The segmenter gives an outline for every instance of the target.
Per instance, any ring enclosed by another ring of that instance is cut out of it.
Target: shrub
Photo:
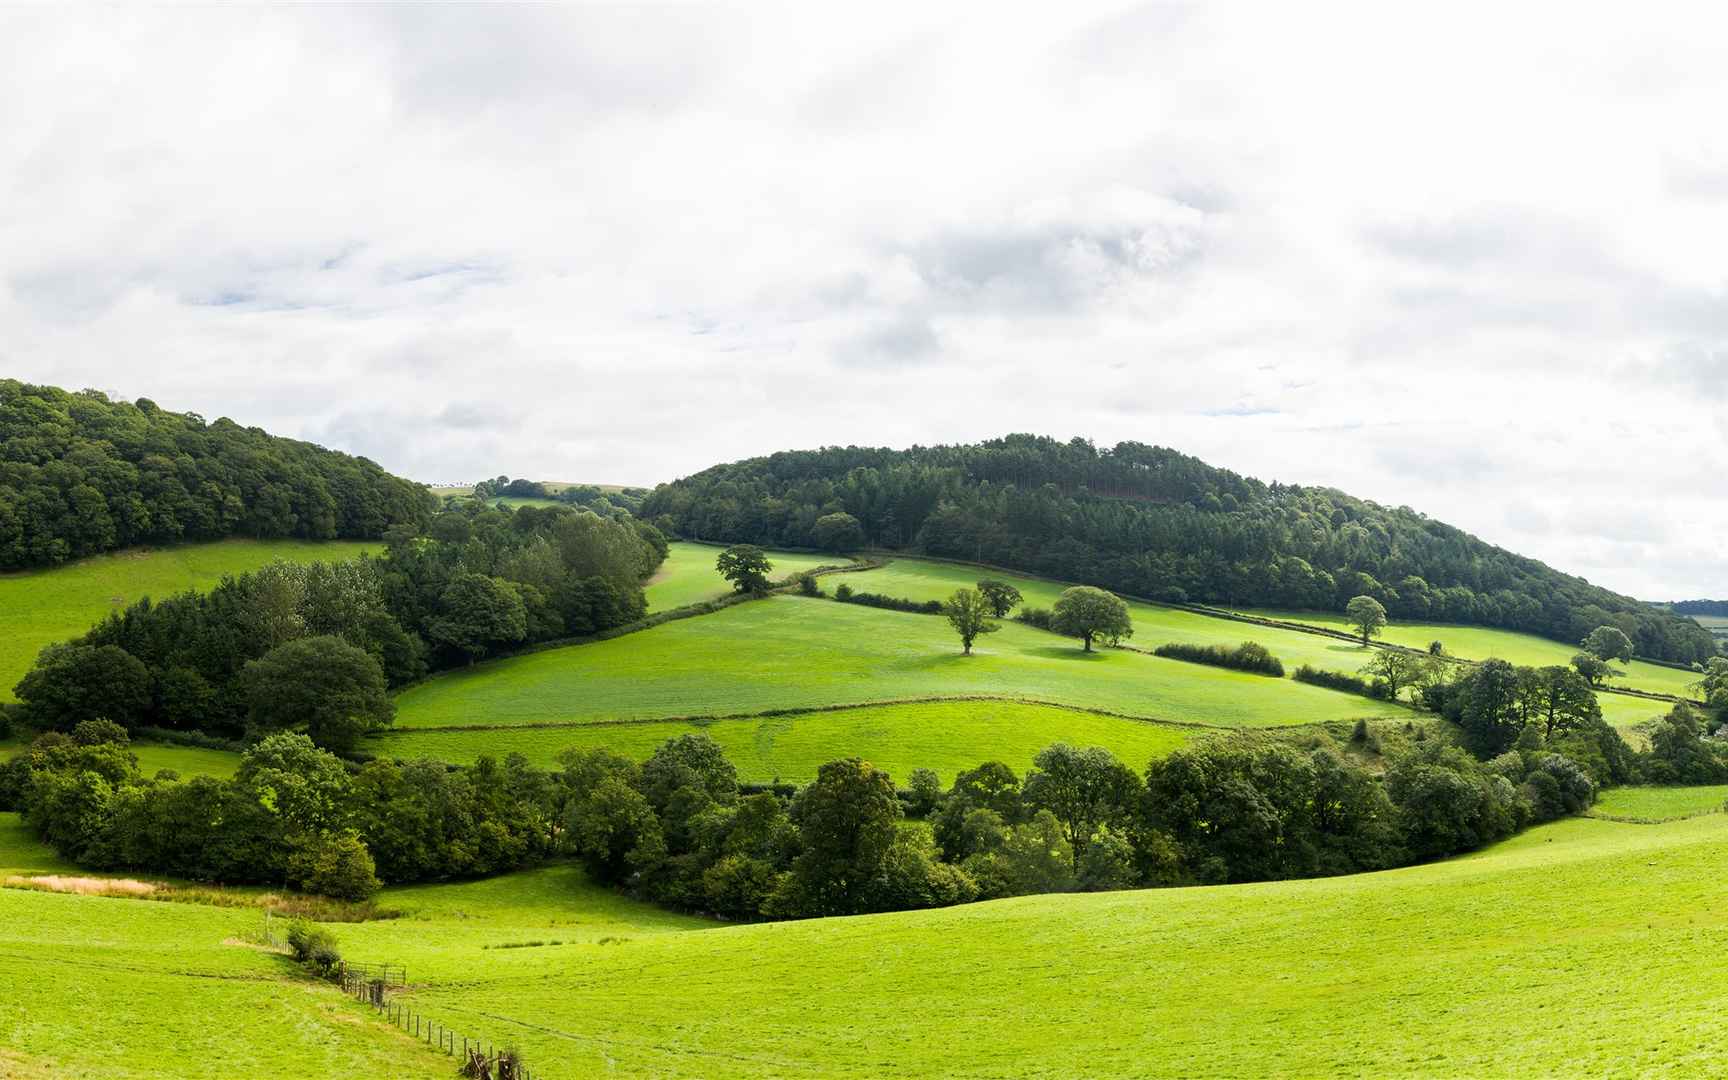
[[[302,890],[333,898],[358,902],[370,899],[380,888],[373,856],[356,834],[349,831],[338,834],[328,834],[302,839],[287,862],[288,881]]]
[[[841,602],[849,602],[854,594],[854,591],[849,584],[842,583],[836,587],[834,594],[834,599]]]
[[[798,588],[800,595],[808,597],[819,597],[823,594],[817,579],[811,572],[799,576],[798,583]]]
[[[1291,673],[1293,678],[1298,681],[1339,691],[1370,697],[1384,697],[1383,684],[1370,682],[1359,677],[1345,673],[1323,670],[1304,664]]]
[[[326,929],[303,919],[296,919],[290,924],[287,935],[287,941],[294,959],[318,976],[325,978],[335,978],[341,967],[341,955],[334,935]]]
[[[1047,631],[1054,629],[1054,614],[1050,609],[1031,607],[1026,607],[1013,617],[1016,621]]]
[[[1260,644],[1249,641],[1232,648],[1219,645],[1203,646],[1180,643],[1168,643],[1155,648],[1154,654],[1161,657],[1211,665],[1279,678],[1284,676],[1285,670],[1281,661]]]
[[[92,746],[108,744],[124,747],[129,745],[130,739],[125,729],[118,724],[106,719],[83,720],[76,724],[71,733],[73,742],[81,746]]]
[[[836,600],[875,608],[900,611],[919,614],[941,614],[943,610],[942,601],[918,601],[880,594],[848,591],[844,597],[837,588],[835,595]]]

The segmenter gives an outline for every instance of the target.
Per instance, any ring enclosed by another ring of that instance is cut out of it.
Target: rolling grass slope
[[[1305,663],[1323,669],[1355,673],[1373,656],[1371,650],[1319,635],[1262,626],[1152,605],[1128,602],[1135,635],[1126,644],[1149,650],[1166,643],[1235,646],[1245,641],[1258,641],[1283,661],[1289,671]],[[1021,591],[1026,606],[1050,608],[1068,585],[962,565],[896,557],[882,568],[830,579],[823,584],[830,589],[842,580],[857,589],[917,600],[945,599],[957,589],[972,586],[985,577],[1010,583]]]
[[[1379,636],[1382,641],[1425,650],[1432,641],[1441,640],[1449,654],[1471,660],[1498,658],[1523,666],[1569,665],[1571,657],[1582,651],[1577,647],[1528,634],[1482,627],[1448,624],[1394,622]],[[1694,696],[1689,688],[1700,677],[1695,673],[1640,661],[1613,666],[1626,672],[1625,676],[1611,680],[1609,685],[1685,697]],[[1348,633],[1352,631],[1341,613],[1303,611],[1244,610],[1248,614],[1313,625]]]
[[[144,597],[158,598],[189,589],[207,589],[217,584],[223,576],[245,572],[279,559],[295,562],[342,560],[383,549],[380,543],[340,541],[321,543],[304,541],[232,539],[170,548],[129,550],[95,557],[55,568],[0,575],[0,700],[14,700],[13,687],[31,666],[42,646],[80,635],[109,613]]]
[[[523,754],[537,765],[551,766],[559,750],[573,746],[602,747],[645,760],[663,741],[687,733],[702,732],[719,742],[745,782],[803,782],[813,779],[820,765],[847,756],[863,756],[904,784],[913,768],[933,768],[947,785],[957,772],[990,760],[1001,760],[1022,773],[1038,751],[1058,740],[1081,746],[1103,745],[1136,770],[1196,736],[1195,729],[1153,724],[1082,711],[1008,701],[939,701],[877,706],[783,716],[702,722],[668,721],[543,729],[497,728],[480,731],[407,731],[374,739],[366,747],[372,753],[405,758],[422,757],[467,764],[482,755]]]
[[[664,611],[725,596],[733,591],[732,587],[715,569],[716,559],[724,547],[680,541],[670,544],[667,558],[644,589],[650,612]],[[772,567],[772,576],[777,580],[794,573],[827,565],[842,565],[848,561],[845,557],[769,551],[767,555]]]
[[[1175,721],[1223,726],[1261,727],[1368,716],[1408,715],[1397,706],[1276,679],[1112,650],[1084,653],[1069,640],[1013,624],[981,640],[972,657],[964,657],[945,619],[878,610],[814,599],[776,597],[606,641],[528,654],[439,676],[406,690],[398,698],[398,729],[461,725],[508,726],[522,724],[716,715],[949,695],[989,695],[1037,700]]]
[[[1717,989],[1728,973],[1728,913],[1719,905],[1720,867],[1728,857],[1728,814],[1650,826],[1575,819],[1544,827],[1469,858],[1378,874],[1295,882],[1017,899],[937,911],[632,936],[626,941],[484,951],[407,923],[335,928],[351,951],[387,953],[426,976],[409,996],[419,1007],[460,1027],[487,1024],[550,1073],[628,1077],[1072,1077],[1313,1075],[1442,1076],[1717,1074],[1728,1068]]]
[[[1667,820],[1720,811],[1728,804],[1728,784],[1684,787],[1633,786],[1609,789],[1602,794],[1593,810],[1595,814],[1607,817],[1622,817],[1652,820]]]

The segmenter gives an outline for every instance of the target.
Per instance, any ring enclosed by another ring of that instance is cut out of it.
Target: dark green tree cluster
[[[1086,441],[1016,435],[975,445],[918,447],[905,451],[852,447],[781,453],[720,466],[654,490],[640,514],[679,536],[766,546],[820,547],[817,522],[844,513],[857,521],[865,545],[985,562],[1154,599],[1342,611],[1355,596],[1370,597],[1391,616],[1511,628],[1575,642],[1602,624],[1615,626],[1631,637],[1638,655],[1691,664],[1716,654],[1715,642],[1698,624],[1498,548],[1405,507],[1387,508],[1331,489],[1260,483],[1167,449],[1132,442],[1101,450]]]
[[[856,757],[828,763],[796,793],[746,792],[718,744],[703,734],[678,736],[641,763],[598,748],[565,751],[555,771],[535,770],[517,755],[456,770],[435,762],[372,762],[353,772],[301,735],[276,733],[248,750],[234,779],[141,777],[118,727],[95,722],[71,736],[48,733],[0,770],[0,808],[16,808],[61,855],[91,868],[171,874],[197,880],[281,884],[348,899],[365,899],[379,884],[467,877],[526,867],[557,853],[575,856],[600,880],[661,903],[742,919],[815,917],[910,909],[1024,894],[1329,875],[1390,867],[1478,847],[1532,822],[1576,812],[1591,803],[1597,786],[1584,768],[1536,742],[1483,763],[1437,741],[1393,762],[1384,782],[1327,743],[1304,749],[1261,737],[1213,741],[1176,752],[1137,773],[1105,750],[1056,744],[1039,753],[1024,777],[997,761],[960,773],[946,792],[930,770],[915,770],[904,794],[883,771]],[[930,829],[904,826],[907,807],[929,817]]]
[[[46,649],[16,689],[24,719],[41,730],[68,730],[81,720],[102,718],[129,728],[156,727],[232,736],[298,729],[329,749],[347,750],[364,731],[390,723],[393,712],[386,692],[435,670],[452,667],[525,644],[595,633],[638,620],[646,610],[641,584],[665,556],[665,539],[649,525],[564,508],[499,510],[474,503],[430,517],[426,529],[393,528],[385,555],[342,563],[278,564],[225,580],[212,591],[140,601],[100,623],[80,639]]]
[[[375,539],[393,525],[422,522],[435,500],[422,486],[392,476],[372,462],[220,419],[207,423],[196,414],[166,412],[147,399],[119,403],[92,389],[76,393],[0,378],[0,570],[49,565],[126,546],[220,539],[228,536]]]

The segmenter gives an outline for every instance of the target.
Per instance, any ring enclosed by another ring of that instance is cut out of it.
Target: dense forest
[[[303,731],[321,746],[347,750],[364,730],[390,723],[394,711],[387,692],[427,674],[529,644],[595,633],[636,621],[646,612],[642,583],[666,557],[667,543],[652,526],[569,508],[490,508],[473,501],[429,517],[424,530],[405,524],[388,529],[384,556],[343,563],[277,564],[224,580],[213,590],[138,601],[73,641],[48,647],[16,688],[25,721],[42,730],[69,731],[80,721],[98,716],[128,729],[155,728],[254,737],[285,729]]]
[[[1599,625],[1616,625],[1632,639],[1640,656],[1692,665],[1716,653],[1713,637],[1695,623],[1501,549],[1407,507],[1387,508],[1332,489],[1259,482],[1168,449],[1128,442],[1103,450],[1087,441],[1016,435],[979,444],[892,449],[850,447],[780,453],[719,466],[658,488],[642,504],[641,515],[666,531],[698,539],[800,547],[876,546],[989,563],[1164,601],[1340,610],[1356,595],[1374,595],[1394,617],[1512,628],[1574,643]]]
[[[111,401],[99,391],[70,392],[0,378],[0,570],[49,565],[126,546],[217,539],[235,535],[266,538],[367,539],[380,537],[390,525],[423,520],[434,500],[422,486],[391,475],[372,462],[220,419],[208,423],[196,414],[167,412],[145,398],[133,403]]]
[[[1675,602],[1669,606],[1674,613],[1690,616],[1713,616],[1717,617],[1728,616],[1728,600],[1699,599]]]

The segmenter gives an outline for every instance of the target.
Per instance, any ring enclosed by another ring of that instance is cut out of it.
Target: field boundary
[[[533,1072],[520,1064],[514,1053],[486,1040],[469,1037],[402,1004],[389,1001],[388,991],[405,986],[405,968],[394,964],[344,964],[338,977],[342,992],[360,1002],[369,1005],[389,1023],[462,1063],[460,1075],[513,1080],[534,1080]],[[462,1044],[460,1056],[456,1045],[458,1038]]]
[[[1640,825],[1657,825],[1709,816],[1728,812],[1728,806],[1717,806],[1710,808],[1662,817],[1651,817],[1628,815],[1619,815],[1599,812],[1593,809],[1584,812],[1581,816],[1617,823]]]

